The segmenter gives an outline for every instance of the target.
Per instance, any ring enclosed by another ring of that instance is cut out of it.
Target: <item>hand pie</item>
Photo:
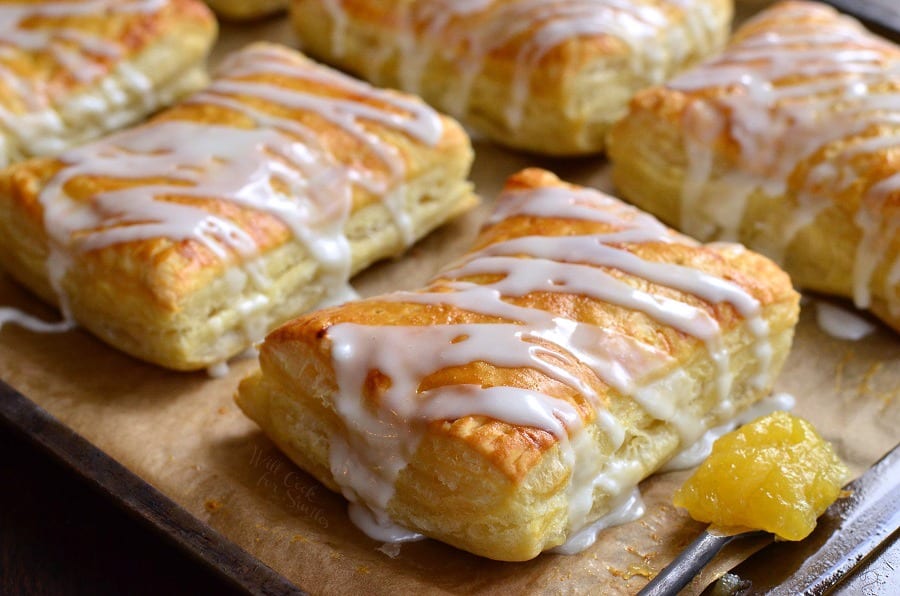
[[[467,137],[459,126],[412,97],[376,89],[314,63],[290,49],[270,44],[255,44],[228,57],[211,86],[140,126],[50,159],[33,159],[0,172],[0,261],[13,276],[105,341],[135,356],[174,369],[196,369],[217,363],[246,349],[277,324],[347,290],[348,276],[375,260],[400,253],[420,236],[476,202],[466,178],[473,154]]]
[[[738,240],[782,263],[798,287],[852,298],[858,307],[871,310],[896,330],[900,330],[900,47],[867,32],[859,23],[823,5],[807,2],[785,2],[763,12],[738,30],[725,53],[663,86],[643,91],[631,103],[629,114],[610,132],[610,151],[615,182],[625,198],[697,238]]]
[[[288,5],[288,0],[206,0],[207,4],[220,16],[229,20],[250,20],[262,18],[284,10]]]
[[[379,84],[420,94],[426,101],[458,117],[492,139],[508,146],[549,155],[572,155],[601,152],[608,127],[624,113],[629,98],[640,88],[661,82],[721,47],[727,37],[733,9],[732,0],[479,0],[475,1],[427,0],[396,2],[388,0],[291,0],[292,19],[304,48],[311,54]]]
[[[180,97],[202,87],[207,81],[203,63],[216,35],[215,19],[200,0],[56,0],[23,2],[0,0],[0,167],[30,156],[51,155],[139,120]]]
[[[351,518],[376,540],[409,539],[420,533],[492,559],[524,561],[561,544],[570,553],[591,544],[598,530],[640,509],[635,486],[671,457],[766,394],[787,355],[798,313],[798,298],[786,274],[768,260],[737,245],[702,245],[670,230],[650,216],[596,191],[567,185],[548,172],[534,169],[512,176],[474,250],[420,291],[393,293],[308,314],[274,330],[261,346],[261,372],[242,381],[236,400],[242,409],[300,466],[349,499]]]

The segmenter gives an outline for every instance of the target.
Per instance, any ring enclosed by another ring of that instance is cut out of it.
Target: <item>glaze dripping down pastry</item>
[[[203,63],[216,35],[216,20],[200,0],[52,0],[27,2],[0,0],[0,166],[35,155],[54,155],[71,146],[82,143],[135,122],[208,83]]]
[[[623,114],[628,100],[640,88],[659,83],[722,47],[727,36],[733,9],[731,0],[423,0],[396,2],[389,0],[291,0],[292,19],[304,48],[311,54],[376,83],[420,94],[426,101],[459,118],[492,139],[512,147],[545,154],[570,155],[600,152],[608,126]]]
[[[785,274],[770,261],[735,244],[702,245],[661,225],[656,219],[600,192],[565,184],[548,172],[531,168],[511,177],[474,249],[418,291],[392,293],[311,313],[281,326],[267,337],[260,350],[261,371],[242,382],[236,402],[296,463],[350,501],[351,518],[376,540],[409,539],[420,533],[483,556],[509,561],[526,560],[557,546],[571,553],[592,544],[597,530],[640,511],[637,484],[712,428],[730,420],[766,395],[787,354],[798,312],[798,297]]]
[[[277,324],[325,300],[348,295],[350,275],[375,260],[398,254],[427,232],[476,202],[466,178],[473,154],[468,139],[460,127],[411,96],[379,90],[318,65],[288,48],[259,42],[229,56],[211,85],[142,125],[49,159],[27,160],[0,173],[0,261],[13,276],[105,341],[138,357],[178,370],[207,367],[245,350]]]
[[[609,139],[615,183],[625,198],[697,238],[738,240],[782,263],[798,287],[851,298],[859,309],[868,309],[900,331],[900,47],[865,30],[859,23],[823,5],[810,2],[784,2],[764,11],[740,28],[723,54],[675,78],[666,85],[640,92],[631,103],[629,114],[612,129]]]

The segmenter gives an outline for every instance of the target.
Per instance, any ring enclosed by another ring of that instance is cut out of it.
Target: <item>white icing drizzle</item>
[[[725,424],[708,429],[696,442],[680,452],[660,468],[660,472],[665,472],[689,469],[697,466],[710,455],[713,444],[718,438],[740,426],[748,423],[760,417],[776,411],[791,411],[796,404],[796,400],[791,394],[780,392],[766,397],[739,414],[731,421]]]
[[[120,58],[125,51],[122,45],[91,33],[64,25],[66,19],[103,14],[151,14],[163,10],[170,0],[69,0],[22,3],[0,3],[0,98],[0,128],[16,137],[14,143],[24,145],[16,151],[32,155],[56,152],[62,149],[60,136],[65,126],[60,114],[51,107],[60,96],[42,79],[20,77],[4,62],[21,57],[22,52],[49,54],[59,66],[80,83],[87,84],[96,81],[112,70],[119,74],[126,74],[119,64],[112,69],[105,62]],[[128,88],[114,89],[116,93],[138,94],[151,85],[146,76],[131,69]],[[34,27],[29,24],[35,17],[59,19],[52,27]],[[0,154],[0,166],[12,151],[11,146]],[[56,142],[49,142],[43,137],[50,137]]]
[[[715,384],[725,403],[731,384],[727,351],[723,350],[718,322],[701,308],[621,281],[611,271],[625,271],[659,286],[688,292],[709,303],[729,302],[740,314],[755,337],[761,370],[768,370],[771,350],[759,303],[742,289],[724,280],[677,265],[645,261],[621,247],[623,243],[678,242],[694,245],[694,241],[671,233],[655,219],[596,191],[553,188],[504,193],[498,202],[499,218],[523,215],[587,220],[609,224],[612,230],[604,234],[553,237],[527,236],[495,243],[471,255],[434,280],[431,291],[393,293],[377,300],[448,307],[487,316],[492,322],[416,326],[339,323],[327,328],[337,385],[333,406],[349,432],[331,438],[330,463],[334,479],[355,508],[364,507],[380,527],[392,523],[387,512],[397,477],[417,448],[427,423],[477,415],[545,431],[556,438],[562,460],[571,471],[568,490],[568,533],[572,541],[564,550],[588,546],[602,527],[640,513],[640,499],[628,497],[642,478],[642,468],[635,462],[607,461],[592,434],[604,434],[615,452],[625,441],[625,430],[606,408],[592,383],[572,371],[572,366],[588,366],[601,382],[637,400],[652,416],[671,423],[681,433],[682,445],[692,444],[706,429],[704,422],[685,413],[685,379],[663,372],[674,367],[673,359],[658,348],[615,329],[583,323],[568,316],[514,303],[514,299],[537,292],[577,294],[640,311],[705,343],[719,369]],[[506,368],[526,367],[576,391],[589,402],[596,416],[587,428],[573,403],[535,390],[509,386],[448,385],[420,391],[421,380],[440,370],[479,361]],[[361,397],[370,371],[378,371],[390,379],[374,408]],[[600,489],[613,497],[616,509],[601,521],[590,518],[595,494]],[[465,279],[483,273],[499,279],[480,285]],[[664,376],[648,385],[644,379]],[[387,540],[380,530],[372,537]]]
[[[219,378],[223,378],[229,374],[230,368],[227,362],[223,361],[214,364],[208,367],[206,371],[209,377],[215,379]]]
[[[244,358],[249,358],[254,359],[258,358],[259,354],[258,349],[256,345],[252,345],[245,350],[241,353],[235,357],[239,359]]]
[[[875,330],[875,325],[856,314],[833,304],[819,300],[816,303],[816,314],[818,327],[833,337],[855,341],[864,338]]]
[[[213,364],[207,367],[206,372],[209,378],[215,379],[222,378],[230,374],[231,369],[229,361],[222,361]],[[249,358],[252,359],[257,359],[259,354],[257,349],[255,346],[251,346],[233,358],[237,360]],[[247,331],[248,336],[249,335],[254,332]]]
[[[737,239],[749,196],[757,190],[771,197],[788,194],[788,181],[792,179],[793,213],[767,235],[770,239],[753,247],[780,261],[797,233],[813,222],[822,211],[833,205],[831,197],[854,192],[861,174],[860,157],[900,148],[900,50],[894,45],[867,32],[859,23],[822,5],[798,2],[788,11],[782,6],[759,15],[745,27],[751,27],[779,15],[777,24],[740,37],[721,56],[670,81],[670,88],[689,92],[710,89],[727,90],[692,98],[683,120],[688,130],[685,147],[689,166],[682,192],[681,228],[695,237]],[[900,190],[900,174],[893,174],[862,190],[862,199],[854,220],[861,234],[853,264],[853,299],[858,308],[870,307],[873,275],[880,263],[888,266],[889,278],[883,293],[892,313],[900,313],[900,257],[893,263],[883,263],[900,224],[896,216],[885,222],[883,204]],[[737,171],[712,180],[713,144],[723,130],[738,144]],[[794,169],[827,147],[827,157],[800,179]]]
[[[351,503],[348,508],[349,517],[357,527],[361,528],[370,537],[388,544],[399,544],[424,540],[425,536],[402,527],[393,523],[388,519],[378,519],[370,509]],[[398,550],[393,556],[400,554]]]
[[[437,54],[457,68],[452,98],[448,99],[445,108],[454,115],[461,116],[467,111],[474,80],[482,73],[489,56],[500,49],[517,42],[514,73],[509,97],[504,98],[506,126],[514,130],[520,127],[531,90],[533,75],[546,55],[561,44],[574,38],[608,36],[620,41],[628,50],[627,58],[634,72],[643,74],[647,85],[661,82],[678,67],[693,47],[700,53],[707,53],[714,45],[715,19],[707,3],[690,0],[666,0],[652,4],[623,0],[522,0],[515,2],[500,2],[496,0],[432,0],[404,3],[392,13],[391,19],[403,25],[396,38],[396,58],[398,62],[401,88],[418,93],[429,64]],[[343,39],[348,19],[342,0],[321,0],[331,20],[331,53],[338,59],[344,55]],[[374,77],[392,54],[388,52],[371,52],[364,71]],[[682,13],[688,33],[672,25],[669,13],[674,9]]]
[[[323,0],[322,5],[328,14],[331,21],[331,38],[330,40],[331,50],[336,57],[342,57],[345,51],[343,42],[344,34],[347,24],[347,16],[341,5],[341,0]]]
[[[0,307],[0,329],[7,324],[14,324],[34,332],[55,333],[60,333],[68,331],[75,327],[74,322],[65,319],[57,322],[48,322],[28,314],[18,309],[10,307]]]
[[[567,555],[573,555],[582,552],[594,544],[602,531],[614,526],[630,522],[641,518],[645,512],[645,507],[639,490],[636,486],[630,493],[626,493],[626,498],[620,500],[619,504],[613,507],[610,512],[602,516],[568,538],[565,543],[550,550],[550,552]]]
[[[254,260],[260,250],[251,235],[239,223],[203,204],[210,198],[276,216],[317,261],[330,292],[325,300],[343,300],[354,293],[347,283],[351,268],[350,246],[343,229],[351,209],[354,184],[380,195],[395,215],[395,223],[407,245],[414,240],[403,206],[405,169],[395,149],[367,128],[373,122],[433,145],[443,134],[439,115],[416,100],[380,91],[321,67],[286,50],[255,44],[231,56],[223,65],[221,75],[210,87],[185,101],[189,104],[223,107],[243,115],[257,127],[239,128],[181,120],[160,120],[69,151],[59,157],[66,165],[46,184],[39,197],[50,242],[47,272],[67,320],[72,318],[62,283],[75,253],[97,250],[111,245],[160,238],[201,243],[221,260],[243,262],[243,271],[230,271],[225,280],[234,295],[244,290],[244,298],[235,307],[244,315],[247,344],[260,340],[271,324],[265,289],[269,281]],[[281,117],[263,108],[267,105],[323,118],[361,143],[363,148],[383,161],[388,174],[380,174],[357,163],[341,163],[298,118]],[[132,180],[153,180],[157,182],[99,192],[85,201],[69,196],[68,182],[83,176]],[[268,75],[290,78],[304,88],[279,88],[259,80]],[[367,98],[372,104],[354,103],[344,97]]]

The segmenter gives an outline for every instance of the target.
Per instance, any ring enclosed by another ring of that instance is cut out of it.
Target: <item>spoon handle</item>
[[[637,596],[664,596],[675,595],[691,581],[715,556],[724,546],[739,536],[744,536],[754,532],[732,535],[725,535],[713,534],[705,530],[677,556],[671,563],[658,574],[639,592]]]

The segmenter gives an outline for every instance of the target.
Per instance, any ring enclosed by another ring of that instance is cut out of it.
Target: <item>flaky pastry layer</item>
[[[47,1],[28,3],[0,2],[0,42],[5,50],[0,55],[0,166],[33,156],[52,155],[139,120],[206,84],[205,59],[218,31],[214,17],[199,0],[121,0],[89,3],[84,1]]]
[[[174,369],[189,370],[210,366],[244,350],[277,324],[344,289],[349,276],[375,260],[397,254],[433,228],[476,203],[466,178],[473,154],[467,137],[459,126],[410,97],[371,88],[314,63],[290,49],[269,44],[255,44],[229,57],[211,86],[138,127],[54,158],[25,161],[0,173],[0,261],[13,276],[107,342],[135,356]]]
[[[291,16],[304,48],[313,55],[379,84],[416,93],[433,105],[456,116],[490,138],[508,146],[549,155],[574,155],[601,152],[608,127],[624,113],[628,100],[638,89],[660,82],[722,47],[728,34],[733,9],[732,0],[691,0],[686,3],[667,0],[630,0],[624,3],[599,0],[496,0],[474,4],[427,0],[416,2],[394,2],[390,0],[292,0]]]
[[[389,294],[314,312],[280,326],[260,347],[261,370],[241,383],[236,402],[294,461],[333,490],[404,527],[483,556],[503,560],[527,560],[574,537],[583,528],[619,507],[630,489],[709,428],[726,422],[767,393],[789,350],[799,301],[786,274],[770,261],[737,245],[700,245],[609,197],[567,185],[545,170],[526,170],[512,177],[498,203],[498,212],[476,241],[473,251],[418,292]],[[687,321],[701,321],[716,331],[708,336]],[[730,299],[713,301],[709,298],[727,285]],[[595,254],[581,250],[597,243],[609,242]],[[694,294],[685,290],[688,278],[699,280]],[[666,277],[677,271],[679,282]]]
[[[614,181],[625,198],[697,238],[737,240],[781,262],[799,288],[851,298],[859,308],[869,309],[894,329],[900,330],[900,123],[900,47],[869,33],[857,22],[823,5],[810,2],[783,2],[763,12],[739,29],[723,55],[679,76],[666,85],[645,90],[632,99],[628,115],[612,128],[609,139]]]

